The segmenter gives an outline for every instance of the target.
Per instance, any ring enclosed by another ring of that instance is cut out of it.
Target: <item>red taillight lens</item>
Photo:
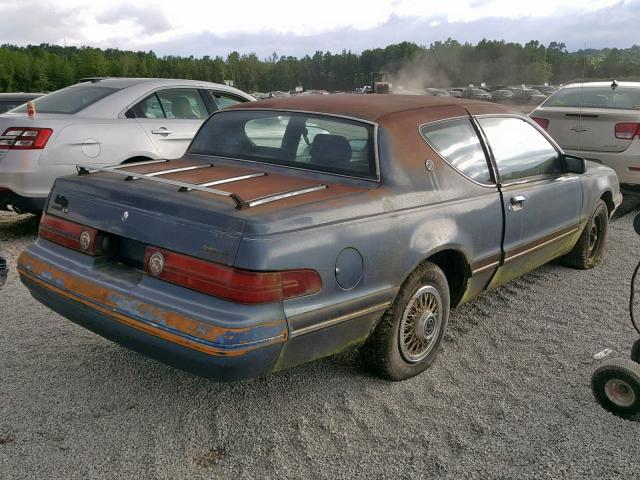
[[[101,254],[101,249],[98,245],[100,242],[99,233],[96,229],[50,215],[43,214],[40,224],[38,233],[39,237],[50,241],[60,245],[92,255],[97,255]]]
[[[21,150],[26,150],[43,149],[46,145],[53,132],[52,129],[47,128],[17,127],[11,127],[6,130],[0,138],[0,149]]]
[[[630,140],[636,136],[640,136],[640,123],[619,123],[615,125],[615,137],[619,139],[623,139]]]
[[[531,117],[539,126],[545,130],[547,130],[549,125],[549,119],[538,117]]]
[[[204,293],[240,303],[251,304],[278,302],[287,299],[317,293],[321,290],[322,286],[319,274],[312,270],[302,270],[275,272],[258,272],[237,269],[154,247],[146,247],[144,267],[145,272],[163,280]]]

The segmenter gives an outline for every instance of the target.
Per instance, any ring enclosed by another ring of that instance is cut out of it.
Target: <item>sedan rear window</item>
[[[189,153],[213,156],[227,157],[343,175],[373,179],[377,179],[374,142],[374,125],[344,118],[302,113],[267,111],[249,111],[233,110],[212,115],[198,132],[189,149]]]
[[[33,100],[36,106],[36,112],[40,113],[61,114],[74,114],[118,90],[115,88],[80,84],[82,85],[74,85]],[[27,109],[26,104],[13,110],[13,112],[20,113],[26,113]]]
[[[613,90],[610,86],[604,86],[602,87],[589,87],[581,88],[579,87],[565,88],[558,91],[547,100],[542,106],[547,107],[599,108],[622,109],[640,109],[640,88],[636,88],[620,86]]]

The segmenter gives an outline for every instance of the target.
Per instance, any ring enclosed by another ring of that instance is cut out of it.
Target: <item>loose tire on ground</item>
[[[596,370],[592,376],[591,386],[594,397],[602,407],[615,415],[624,418],[634,417],[640,413],[640,365],[630,360],[624,359],[613,359],[607,361]]]
[[[571,251],[562,258],[565,264],[574,268],[586,270],[601,265],[608,228],[608,210],[604,201],[599,200],[577,243]]]
[[[633,362],[640,364],[640,339],[639,339],[634,342],[634,343],[632,347],[630,357]]]
[[[446,277],[438,266],[427,261],[417,268],[403,284],[397,297],[390,309],[386,311],[371,335],[361,349],[361,354],[365,367],[377,375],[396,381],[407,379],[421,373],[435,360],[447,326],[450,306],[450,293]]]

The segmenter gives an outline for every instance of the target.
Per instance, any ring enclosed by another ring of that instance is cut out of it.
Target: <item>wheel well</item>
[[[610,191],[605,191],[601,197],[600,198],[604,201],[607,206],[608,211],[610,216],[613,211],[614,211],[615,207],[612,194]]]
[[[432,255],[426,261],[434,263],[441,268],[447,279],[450,291],[450,302],[452,308],[460,303],[466,290],[467,281],[470,276],[470,268],[464,254],[456,250],[443,250]]]
[[[122,163],[122,164],[126,164],[130,163],[147,161],[151,161],[152,159],[148,157],[142,156],[137,156],[126,159]]]

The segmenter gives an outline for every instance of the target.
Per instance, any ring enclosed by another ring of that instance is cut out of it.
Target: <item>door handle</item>
[[[161,135],[169,135],[173,133],[173,131],[169,130],[168,129],[164,127],[160,127],[160,128],[152,130],[151,131],[152,134]]]
[[[514,210],[518,210],[522,209],[526,200],[526,198],[527,197],[519,195],[521,196],[515,196],[511,198],[510,202],[511,204],[510,209]]]

